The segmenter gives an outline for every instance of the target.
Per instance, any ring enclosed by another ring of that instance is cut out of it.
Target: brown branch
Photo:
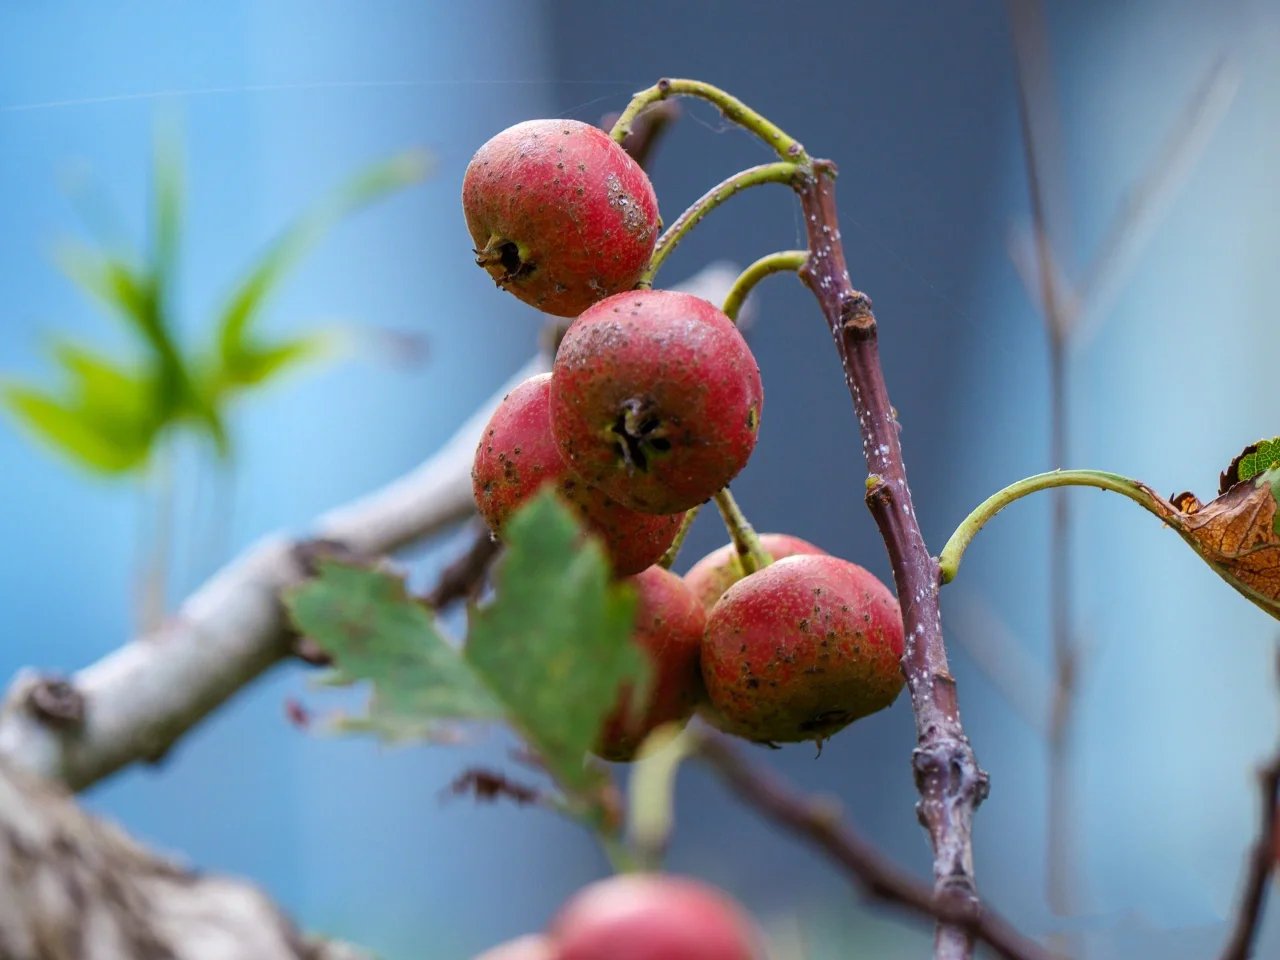
[[[977,900],[940,895],[887,858],[878,848],[844,822],[831,803],[805,796],[767,770],[751,765],[719,735],[701,731],[693,733],[695,754],[708,763],[726,783],[735,797],[757,809],[764,817],[799,835],[844,869],[849,878],[868,897],[897,906],[910,913],[964,931],[969,938],[987,945],[1006,960],[1050,960],[1052,954],[1020,934],[1004,919]]]
[[[492,563],[500,552],[501,546],[484,525],[480,523],[467,550],[443,570],[435,585],[425,598],[426,604],[439,611],[455,601],[473,597],[482,586]]]
[[[1277,837],[1277,819],[1280,814],[1280,750],[1259,774],[1261,800],[1260,827],[1247,856],[1243,888],[1230,936],[1220,955],[1220,960],[1245,960],[1253,955],[1253,945],[1261,924],[1267,884],[1275,866]]]
[[[65,792],[0,758],[0,957],[12,960],[136,960],[143,957],[170,960],[369,960],[368,955],[347,944],[305,936],[261,890],[241,879],[194,871],[145,849],[112,825],[85,813]]]
[[[1047,731],[1048,754],[1046,892],[1050,908],[1060,914],[1074,913],[1077,888],[1073,836],[1073,794],[1070,778],[1079,659],[1072,609],[1072,561],[1073,543],[1069,494],[1065,487],[1052,491],[1052,515],[1047,568],[1050,599],[1050,622],[1054,667],[1053,695]],[[1015,50],[1017,99],[1025,168],[1029,191],[1041,310],[1048,336],[1050,423],[1050,466],[1062,469],[1067,459],[1069,430],[1068,415],[1067,344],[1073,328],[1074,311],[1060,289],[1046,209],[1046,185],[1034,129],[1030,74],[1037,59],[1033,54],[1039,32],[1028,23],[1029,19],[1042,25],[1043,13],[1038,4],[1009,0]]]
[[[869,298],[852,287],[844,257],[834,196],[835,166],[828,161],[814,161],[812,174],[797,185],[809,240],[810,258],[800,275],[819,302],[835,339],[861,430],[868,469],[866,500],[886,544],[904,617],[905,647],[902,665],[916,721],[917,743],[912,765],[921,797],[916,812],[928,833],[934,854],[935,900],[948,917],[980,910],[973,870],[971,826],[974,811],[988,793],[988,776],[979,766],[961,723],[955,681],[950,673],[941,628],[938,566],[925,545],[914,511],[899,440],[899,426],[884,381],[878,355],[876,323]],[[935,945],[936,960],[963,960],[971,955],[972,943],[968,927],[940,924]]]
[[[1259,823],[1254,841],[1247,854],[1241,894],[1230,935],[1218,960],[1246,960],[1253,955],[1253,946],[1261,925],[1268,881],[1274,872],[1280,844],[1280,746],[1259,773],[1260,803]],[[1276,667],[1280,673],[1280,658]]]

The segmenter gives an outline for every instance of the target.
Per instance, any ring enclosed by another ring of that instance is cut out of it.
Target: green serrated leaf
[[[630,639],[635,600],[630,588],[610,582],[609,567],[602,549],[594,539],[585,539],[573,514],[548,491],[531,501],[510,519],[503,531],[507,548],[495,575],[495,600],[473,613],[466,651],[467,661],[507,707],[509,717],[559,781],[568,789],[585,789],[597,774],[583,763],[624,683],[645,684],[649,667],[645,657]]]
[[[118,474],[132,470],[144,462],[148,451],[146,446],[123,443],[117,438],[104,435],[99,427],[79,406],[37,389],[18,384],[8,384],[0,388],[0,399],[21,424],[39,438],[84,467],[103,473]]]
[[[388,573],[324,560],[317,577],[290,592],[285,601],[298,628],[334,658],[336,671],[343,679],[372,681],[374,692],[364,725],[390,739],[403,740],[407,728],[425,729],[438,719],[500,720],[503,709],[457,652],[439,633],[430,612],[406,594],[402,581]]]
[[[374,690],[366,716],[344,719],[341,730],[373,731],[388,740],[439,739],[440,721],[503,719],[515,728],[566,790],[585,794],[599,782],[600,772],[583,762],[625,683],[642,690],[648,680],[649,662],[630,640],[635,600],[629,587],[611,582],[607,560],[596,540],[585,538],[573,514],[548,491],[521,510],[507,523],[505,556],[497,572],[495,600],[474,613],[466,651],[458,651],[439,636],[431,613],[407,594],[400,580],[386,573],[334,562],[322,562],[319,576],[289,593],[285,600],[297,628],[335,658],[330,681],[371,680]]]
[[[228,369],[244,341],[250,337],[252,323],[270,293],[311,248],[338,222],[346,216],[388,194],[420,180],[426,171],[426,160],[423,154],[411,151],[370,167],[339,187],[291,225],[252,266],[234,290],[218,322],[218,351]]]
[[[1280,436],[1269,440],[1258,441],[1256,448],[1241,457],[1237,466],[1237,473],[1240,481],[1247,481],[1265,472],[1280,463]]]

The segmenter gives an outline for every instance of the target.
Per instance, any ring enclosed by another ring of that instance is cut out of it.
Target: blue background
[[[935,549],[972,505],[1002,484],[1048,467],[1045,332],[1006,255],[1006,230],[1028,219],[1009,32],[1002,4],[972,0],[924,8],[890,2],[644,4],[490,2],[481,7],[417,3],[0,6],[0,371],[47,379],[41,338],[56,329],[119,351],[126,341],[51,265],[52,245],[82,229],[64,184],[87,179],[113,198],[128,233],[143,235],[153,123],[167,109],[183,121],[191,182],[179,305],[193,336],[242,268],[290,216],[362,164],[415,145],[436,159],[426,182],[342,224],[273,300],[265,322],[276,333],[335,323],[366,332],[344,361],[293,378],[243,405],[233,421],[240,452],[229,476],[194,448],[180,457],[175,601],[237,549],[272,529],[304,532],[309,518],[417,464],[533,351],[538,319],[471,266],[456,195],[469,154],[497,129],[536,115],[596,120],[661,75],[693,75],[725,86],[840,164],[843,230],[854,281],[873,295],[924,534]],[[1118,498],[1076,493],[1076,612],[1092,652],[1081,696],[1074,780],[1088,899],[1083,919],[1054,918],[1043,903],[1044,743],[964,651],[995,616],[1029,658],[1030,682],[1047,664],[1048,498],[1021,503],[982,534],[943,600],[967,728],[994,782],[975,834],[981,888],[1030,933],[1085,936],[1090,957],[1204,957],[1218,946],[1255,816],[1252,770],[1275,739],[1274,623],[1238,598],[1157,524]],[[1212,494],[1218,472],[1247,441],[1277,433],[1271,373],[1279,347],[1271,283],[1278,233],[1280,19],[1273,3],[1051,3],[1049,22],[1063,136],[1054,182],[1070,215],[1057,236],[1069,272],[1086,262],[1130,184],[1146,169],[1217,52],[1230,52],[1239,88],[1112,302],[1071,359],[1072,463],[1137,475],[1161,490]],[[131,769],[90,791],[87,802],[154,844],[258,881],[311,928],[339,933],[398,958],[465,958],[497,940],[540,926],[569,892],[606,869],[589,838],[546,814],[441,801],[443,788],[469,762],[505,762],[507,744],[408,750],[306,737],[283,720],[286,696],[326,706],[300,669],[279,668],[183,741],[159,769]],[[28,664],[71,671],[129,636],[142,510],[138,487],[79,474],[7,424],[0,426],[6,495],[0,502],[0,676]],[[800,285],[782,278],[762,288],[753,340],[769,393],[759,450],[734,490],[759,529],[785,529],[888,575],[862,496],[863,469],[847,397],[823,322]],[[771,926],[783,958],[800,937],[810,960],[849,955],[920,956],[927,935],[850,899],[845,882],[807,851],[767,829],[696,768],[683,774],[672,867],[721,882]],[[830,742],[819,761],[805,745],[760,757],[810,788],[841,795],[856,824],[921,875],[930,861],[912,810],[910,710],[905,698]],[[707,107],[690,105],[652,167],[667,220],[721,176],[769,156]],[[796,209],[779,190],[740,196],[684,243],[668,269],[676,279],[721,256],[740,262],[803,241]],[[377,329],[424,336],[425,363],[390,363]],[[415,575],[426,579],[460,540],[413,554]],[[722,539],[709,517],[694,530],[689,558]],[[1278,923],[1259,954],[1280,949]]]

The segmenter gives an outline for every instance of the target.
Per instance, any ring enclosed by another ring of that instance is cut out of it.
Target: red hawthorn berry
[[[788,742],[824,739],[855,720],[891,705],[905,683],[898,664],[904,648],[900,606],[891,591],[867,570],[846,560],[826,555],[799,555],[780,560],[730,586],[710,612],[702,649],[702,672],[711,708],[706,717],[727,732],[760,742]]]
[[[582,481],[565,465],[551,436],[549,415],[550,374],[542,374],[522,382],[505,397],[486,426],[476,453],[472,472],[473,492],[478,510],[490,529],[498,535],[509,516],[546,484],[554,484],[558,493],[577,510],[587,527],[601,538],[619,577],[634,574],[656,562],[672,543],[684,516],[659,516],[630,510]]]
[[[692,879],[665,875],[626,874],[599,881],[581,890],[565,904],[550,926],[550,937],[556,949],[557,960],[759,960],[763,955],[760,935],[741,907],[719,890]]]
[[[499,133],[478,149],[463,178],[462,199],[467,225],[475,245],[476,261],[506,290],[540,310],[559,316],[576,316],[593,303],[634,285],[648,264],[660,229],[657,200],[647,175],[631,157],[602,130],[579,121],[546,119],[522,122]]]
[[[629,580],[637,593],[637,605],[632,637],[637,646],[648,655],[652,668],[646,705],[633,715],[631,691],[624,689],[615,708],[606,720],[596,753],[607,760],[631,761],[647,735],[664,723],[686,720],[692,713],[702,693],[699,653],[706,623],[705,612],[681,578],[658,566],[652,566]]]
[[[730,543],[710,553],[697,562],[684,576],[685,582],[700,601],[708,612],[726,590],[746,576],[734,545]],[[759,534],[761,545],[774,562],[789,556],[826,553],[822,549],[802,539],[790,535],[777,533]]]
[[[708,301],[673,291],[639,290],[619,294],[590,307],[569,326],[555,358],[551,392],[552,430],[563,458],[580,477],[622,503],[639,511],[666,514],[684,511],[711,498],[742,470],[756,444],[764,391],[755,359],[734,323]]]

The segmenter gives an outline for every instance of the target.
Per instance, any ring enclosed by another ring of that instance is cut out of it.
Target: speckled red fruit
[[[476,153],[465,171],[462,193],[464,215],[475,246],[476,260],[504,289],[546,313],[574,317],[593,303],[636,284],[652,253],[660,229],[657,199],[646,173],[603,130],[575,120],[530,120],[510,127],[489,140]]]
[[[708,612],[728,588],[742,579],[745,573],[733,544],[727,544],[702,558],[684,575],[685,582],[702,604]],[[761,545],[773,561],[796,555],[825,554],[822,549],[802,539],[787,534],[765,533],[759,535]]]
[[[691,879],[664,875],[628,874],[603,880],[588,886],[568,901],[551,925],[550,936],[557,950],[557,960],[761,960],[763,953],[755,926],[739,906],[719,890]]]
[[[527,935],[494,947],[473,959],[476,960],[560,960],[549,938],[539,935]]]
[[[590,530],[600,536],[619,576],[635,574],[657,561],[673,542],[683,516],[658,516],[628,509],[579,479],[564,463],[551,436],[548,410],[550,374],[542,374],[524,381],[506,396],[486,426],[474,460],[472,473],[473,491],[478,510],[490,529],[499,534],[508,517],[546,484],[553,483],[561,496],[577,510]]]
[[[888,588],[863,567],[829,555],[803,555],[780,560],[730,586],[710,612],[702,652],[702,672],[712,710],[707,717],[728,732],[761,742],[788,742],[825,739],[854,720],[891,705],[904,685],[899,663],[904,644],[899,604]]]
[[[632,694],[624,690],[615,709],[605,722],[596,752],[607,760],[631,761],[647,735],[663,723],[687,720],[702,695],[700,651],[706,620],[705,611],[680,577],[658,566],[653,566],[627,581],[636,589],[637,603],[633,640],[648,656],[652,667],[648,696],[644,708],[632,714]]]
[[[676,291],[640,290],[617,295],[590,307],[569,326],[556,355],[551,392],[552,429],[563,458],[580,477],[626,505],[646,513],[682,512],[709,499],[742,470],[756,444],[764,391],[755,359],[734,323],[708,301]]]

